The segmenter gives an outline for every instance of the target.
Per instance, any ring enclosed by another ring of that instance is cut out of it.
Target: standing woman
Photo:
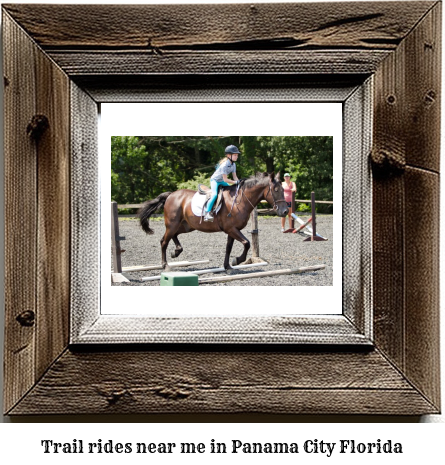
[[[290,181],[290,174],[285,172],[284,176],[285,180],[282,184],[284,191],[285,200],[289,209],[289,227],[292,228],[292,219],[291,214],[294,213],[292,209],[292,193],[296,192],[296,187],[295,183]],[[284,216],[281,220],[281,232],[285,232],[285,223],[286,219]]]
[[[215,172],[211,178],[211,182],[212,196],[207,205],[206,212],[204,219],[205,222],[212,222],[214,218],[211,211],[218,195],[218,189],[220,185],[227,186],[233,184],[237,184],[238,180],[236,173],[236,162],[240,153],[237,147],[233,145],[231,145],[225,148],[225,156],[218,164]],[[232,173],[233,181],[228,179],[228,174]]]

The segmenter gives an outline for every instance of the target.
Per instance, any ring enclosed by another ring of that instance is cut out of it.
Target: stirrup
[[[205,216],[204,217],[204,222],[213,222],[214,220],[214,218],[211,212],[207,212]]]

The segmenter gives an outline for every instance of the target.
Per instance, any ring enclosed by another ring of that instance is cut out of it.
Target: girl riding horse
[[[166,257],[166,253],[169,242],[173,239],[176,247],[171,256],[175,258],[179,256],[183,250],[178,238],[179,234],[187,233],[197,230],[210,233],[223,231],[228,235],[224,265],[226,270],[231,268],[229,260],[234,240],[241,242],[244,247],[242,255],[234,259],[232,264],[237,265],[244,262],[247,257],[247,253],[250,248],[250,242],[241,232],[247,225],[253,210],[261,200],[265,200],[272,205],[279,217],[287,217],[288,209],[284,196],[284,192],[279,175],[263,173],[255,175],[244,181],[240,185],[226,188],[223,193],[223,200],[221,209],[215,218],[213,222],[201,222],[201,217],[194,214],[191,207],[192,199],[197,192],[190,190],[180,190],[173,193],[168,192],[160,195],[155,199],[145,203],[138,213],[143,230],[149,235],[155,232],[149,227],[149,217],[158,210],[164,206],[164,218],[166,231],[161,241],[162,261],[162,266],[165,271],[170,271]]]
[[[225,152],[226,156],[219,163],[215,172],[211,178],[211,182],[212,196],[207,204],[206,210],[206,214],[204,217],[204,222],[213,222],[214,218],[211,212],[215,201],[217,200],[219,186],[227,186],[238,183],[238,178],[236,174],[236,162],[240,153],[237,147],[233,145],[226,147]],[[227,175],[232,173],[234,181],[229,180]]]

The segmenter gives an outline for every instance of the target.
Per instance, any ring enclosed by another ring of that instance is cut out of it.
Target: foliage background
[[[113,136],[111,143],[111,181],[111,198],[119,204],[141,203],[164,192],[187,188],[196,189],[199,183],[210,185],[210,178],[218,161],[223,157],[225,147],[232,144],[238,146],[243,153],[237,163],[237,174],[239,178],[245,178],[257,172],[280,172],[282,179],[285,172],[289,172],[297,187],[297,198],[310,199],[311,192],[315,191],[317,200],[333,200],[333,138],[328,136]],[[332,213],[332,205],[317,205],[317,210],[321,212]],[[299,210],[309,207],[301,204]]]

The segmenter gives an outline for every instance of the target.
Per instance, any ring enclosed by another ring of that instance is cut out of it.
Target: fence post
[[[295,214],[295,208],[296,210],[295,202],[296,192],[292,192],[291,209],[294,214]],[[291,229],[295,229],[295,221],[293,217],[291,217]]]
[[[314,241],[316,236],[316,209],[315,196],[315,192],[312,192],[311,195],[311,201],[312,221],[312,231],[313,229],[312,237],[312,241]]]
[[[267,261],[259,257],[259,240],[258,217],[258,211],[256,207],[255,207],[251,214],[251,221],[250,225],[252,229],[248,232],[252,234],[251,243],[252,256],[245,261],[244,264],[253,264]]]
[[[252,257],[255,258],[259,258],[259,243],[258,222],[258,212],[256,207],[255,207],[251,215],[252,240]]]
[[[324,241],[328,240],[326,239],[321,236],[317,235],[316,230],[316,209],[315,192],[311,192],[311,199],[312,219],[312,223],[311,221],[312,227],[312,236],[304,240],[306,241]]]
[[[118,221],[118,207],[117,202],[112,201],[111,204],[111,233],[112,245],[113,261],[113,265],[114,273],[122,273],[121,255],[123,251],[120,246],[119,226]]]

